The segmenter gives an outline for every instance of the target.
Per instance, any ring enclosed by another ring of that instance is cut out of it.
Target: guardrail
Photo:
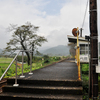
[[[9,69],[15,60],[16,62],[16,73],[15,84],[12,86],[19,86],[19,84],[17,84],[17,58],[20,52],[22,52],[22,75],[19,77],[24,78],[25,76],[23,74],[23,70],[24,56],[24,52],[29,52],[30,54],[30,73],[28,74],[32,75],[33,74],[32,71],[32,54],[31,56],[32,51],[26,50],[20,50],[16,55],[14,58],[5,71],[2,75],[0,79],[0,81],[1,81]]]

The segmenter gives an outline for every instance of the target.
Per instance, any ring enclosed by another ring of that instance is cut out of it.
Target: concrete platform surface
[[[78,69],[76,63],[72,62],[69,61],[71,60],[65,60],[65,61],[57,63],[53,65],[46,67],[33,71],[33,73],[34,74],[30,75],[28,73],[23,75],[25,75],[25,78],[23,79],[30,79],[37,80],[35,79],[40,80],[77,80],[78,78]]]

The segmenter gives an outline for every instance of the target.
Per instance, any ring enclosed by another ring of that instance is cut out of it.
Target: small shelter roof
[[[77,37],[69,35],[67,35],[69,42],[76,43],[77,41]],[[84,38],[86,37],[79,37],[79,41],[84,42],[84,43],[88,41]]]

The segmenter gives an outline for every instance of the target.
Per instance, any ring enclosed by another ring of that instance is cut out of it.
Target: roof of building
[[[69,35],[67,35],[69,42],[76,43],[77,41],[77,37]],[[88,42],[85,38],[86,37],[79,37],[79,41],[83,42],[85,42],[83,43]]]

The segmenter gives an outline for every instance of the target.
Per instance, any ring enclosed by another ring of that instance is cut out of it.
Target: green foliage
[[[61,60],[61,57],[54,57],[53,59],[57,61],[57,60]]]
[[[18,56],[17,58],[18,62],[22,62],[22,56]],[[24,63],[28,61],[28,60],[27,56],[24,56]]]
[[[81,64],[82,71],[89,71],[89,64]]]
[[[83,100],[90,100],[88,96],[89,95],[83,95]]]
[[[13,58],[1,57],[0,59],[0,63],[10,63],[13,59]]]
[[[44,55],[43,57],[44,59],[44,63],[49,63],[50,61],[49,60],[49,56],[48,55]]]
[[[38,62],[42,60],[42,58],[38,56],[33,56],[33,63],[36,62]],[[18,56],[17,58],[18,62],[22,62],[22,56]],[[24,63],[26,63],[28,59],[27,56],[24,56]]]
[[[88,92],[89,86],[88,88],[89,75],[88,76],[89,68],[89,64],[81,64],[82,75],[83,85],[83,100],[88,100]],[[87,94],[87,95],[86,96],[86,94]]]
[[[34,57],[32,61],[33,62],[32,65],[32,71],[38,69],[43,68],[43,67],[53,63],[54,62],[59,61],[60,58],[58,57],[56,57],[58,59],[55,59],[55,57],[50,57],[48,56],[44,56],[45,61],[47,59],[50,61],[48,63],[44,63],[43,57]],[[12,59],[13,58],[0,58],[0,62],[1,60],[0,65],[0,78],[1,76],[9,65],[11,63]],[[15,65],[15,61],[5,75],[5,78],[11,77],[15,76],[15,70],[16,66]],[[23,72],[25,73],[30,72],[30,65],[29,67],[27,63],[24,63],[24,68]],[[18,75],[21,75],[22,70],[22,66],[20,63],[17,68],[18,72],[17,71]],[[21,56],[18,56],[18,60],[21,61],[22,57],[21,59]]]
[[[43,62],[45,63],[49,63],[49,60],[48,59]]]
[[[11,25],[9,28],[9,31],[12,32],[12,38],[7,44],[6,50],[8,51],[20,49],[20,47],[22,47],[25,51],[26,49],[26,47],[29,47],[29,49],[32,45],[33,43],[35,48],[35,46],[41,46],[41,43],[48,41],[44,38],[45,37],[39,36],[35,33],[38,31],[39,27],[35,26],[28,22],[24,25],[19,26],[15,25]],[[23,42],[28,42],[26,44]],[[20,44],[21,46],[19,46]],[[26,46],[27,44],[28,46]]]
[[[93,99],[89,99],[88,95],[89,85],[88,87],[89,81],[89,73],[86,72],[89,72],[89,64],[81,64],[82,73],[83,87],[83,100],[91,100]],[[98,80],[100,80],[100,74],[98,74]],[[100,98],[96,99],[99,100],[99,99]],[[100,84],[100,83],[97,85],[99,85],[100,86],[99,84]],[[100,90],[100,89],[99,88],[99,90]]]
[[[10,40],[7,44],[7,46],[4,51],[5,52],[12,52],[10,51],[15,52],[17,50],[22,50],[20,49],[26,50],[30,49],[34,52],[35,51],[37,51],[37,47],[42,45],[42,43],[47,42],[47,39],[46,38],[42,36],[39,36],[35,33],[38,31],[39,27],[35,26],[28,22],[24,25],[19,26],[15,25],[10,25],[9,30],[9,32],[12,32],[12,39],[10,39]],[[25,61],[28,61],[28,65],[30,65],[30,57],[29,52],[25,52],[28,58],[29,59]],[[33,54],[32,55],[33,57]]]
[[[100,72],[98,75],[98,79],[100,82]]]
[[[38,56],[33,56],[33,63],[36,62],[42,61],[42,58]]]
[[[47,55],[45,55],[43,56],[44,60],[50,59],[49,58],[49,56]]]
[[[89,64],[81,64],[82,75],[83,74],[84,74],[88,75],[89,73]]]

